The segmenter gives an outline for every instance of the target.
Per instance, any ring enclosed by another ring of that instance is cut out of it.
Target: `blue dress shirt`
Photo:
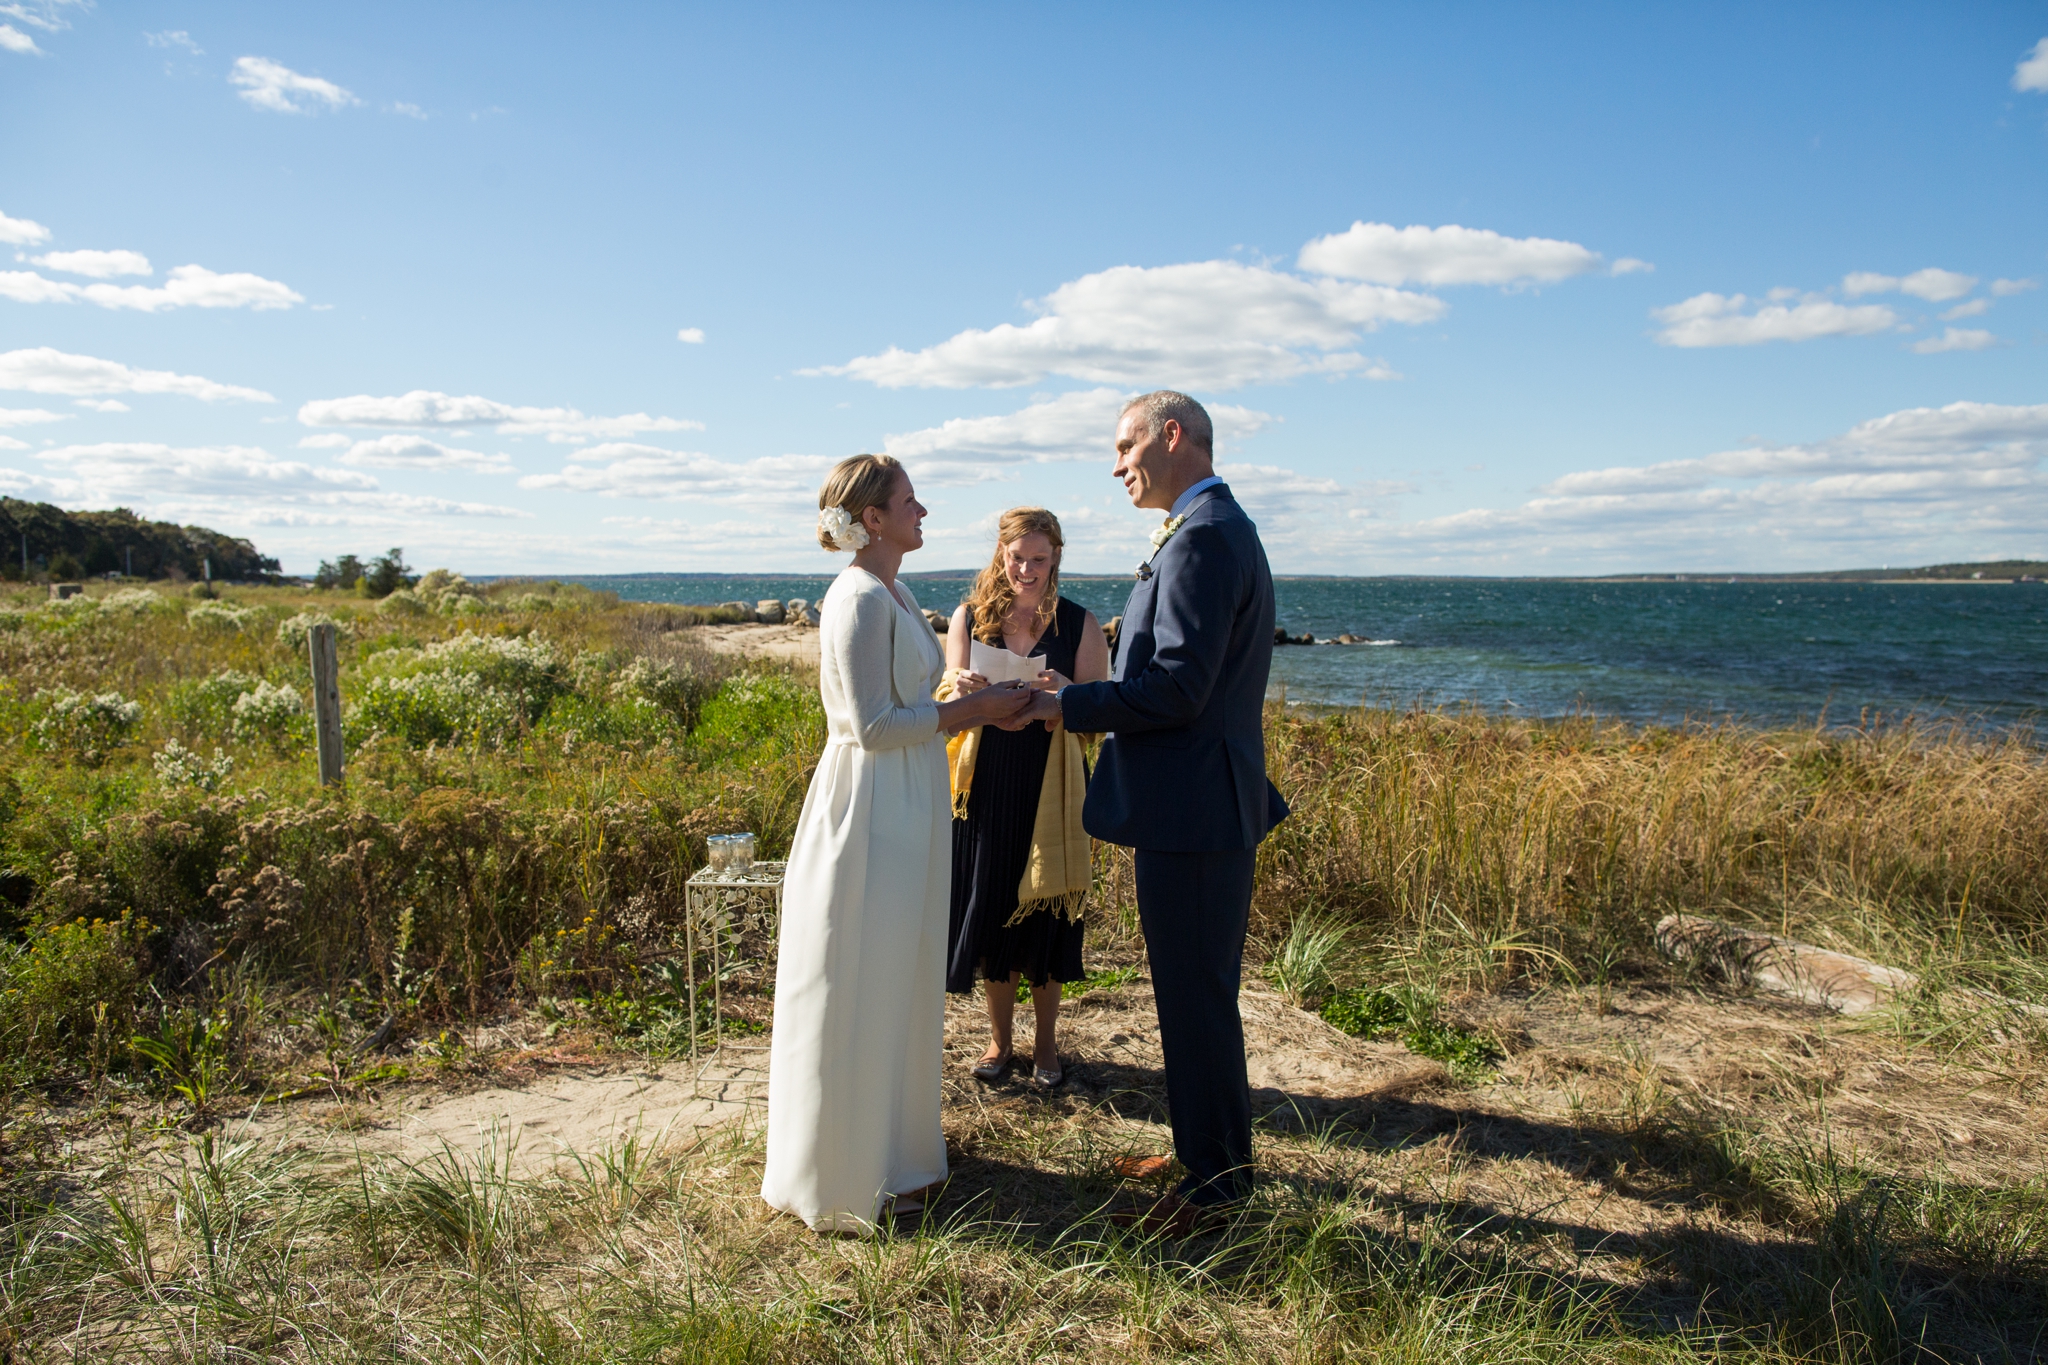
[[[1176,499],[1169,511],[1169,518],[1182,515],[1198,495],[1209,488],[1225,482],[1220,476],[1212,475],[1193,484]]]

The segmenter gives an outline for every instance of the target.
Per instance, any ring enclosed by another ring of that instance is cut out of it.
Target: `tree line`
[[[205,528],[144,519],[125,507],[104,511],[69,511],[50,504],[0,497],[0,575],[15,581],[40,578],[65,579],[117,574],[154,579],[201,579],[208,574],[219,580],[271,580],[281,573],[278,559],[261,554],[251,541]]]

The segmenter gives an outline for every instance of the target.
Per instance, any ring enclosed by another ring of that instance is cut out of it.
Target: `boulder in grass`
[[[802,614],[802,624],[815,628],[821,624],[821,617],[819,609],[816,605],[810,605],[805,608]]]
[[[807,599],[795,598],[788,600],[785,606],[785,623],[795,625],[815,624],[814,622],[806,619],[811,607]]]
[[[755,609],[746,602],[734,600],[719,604],[719,609],[733,612],[739,622],[746,623],[755,621]]]
[[[783,624],[786,617],[786,610],[783,602],[776,599],[762,599],[755,604],[755,619],[762,624]]]

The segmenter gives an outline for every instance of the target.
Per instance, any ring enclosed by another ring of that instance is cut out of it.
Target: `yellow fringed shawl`
[[[1028,862],[1018,890],[1018,907],[1006,928],[1042,910],[1073,921],[1081,918],[1091,882],[1091,842],[1080,824],[1087,778],[1080,737],[1062,729],[1055,733],[1039,794]],[[947,745],[954,817],[966,818],[981,729],[978,725],[955,735]],[[943,702],[957,696],[956,678],[968,669],[949,668],[934,698]]]

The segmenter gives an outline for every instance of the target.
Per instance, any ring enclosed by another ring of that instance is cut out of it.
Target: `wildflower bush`
[[[261,680],[238,694],[231,707],[232,729],[235,736],[242,740],[282,744],[289,738],[302,735],[303,727],[300,723],[306,708],[301,694],[295,689]]]
[[[234,770],[234,759],[215,748],[210,763],[175,739],[171,739],[154,757],[153,764],[157,780],[167,787],[188,787],[207,792],[215,792]]]
[[[132,616],[166,605],[165,600],[154,591],[146,588],[130,588],[117,591],[97,600],[98,609],[103,615]]]
[[[323,612],[310,611],[296,613],[284,619],[279,625],[276,635],[278,642],[291,653],[304,658],[312,628],[318,625],[331,625],[335,627],[338,642],[347,642],[354,637],[354,625],[352,619],[336,617]]]
[[[231,631],[238,631],[259,614],[253,610],[217,600],[198,602],[186,611],[186,619],[191,625]]]
[[[113,691],[89,694],[62,689],[37,694],[44,712],[33,724],[32,733],[44,750],[67,753],[92,766],[104,761],[109,750],[126,741],[143,717],[142,705]]]

